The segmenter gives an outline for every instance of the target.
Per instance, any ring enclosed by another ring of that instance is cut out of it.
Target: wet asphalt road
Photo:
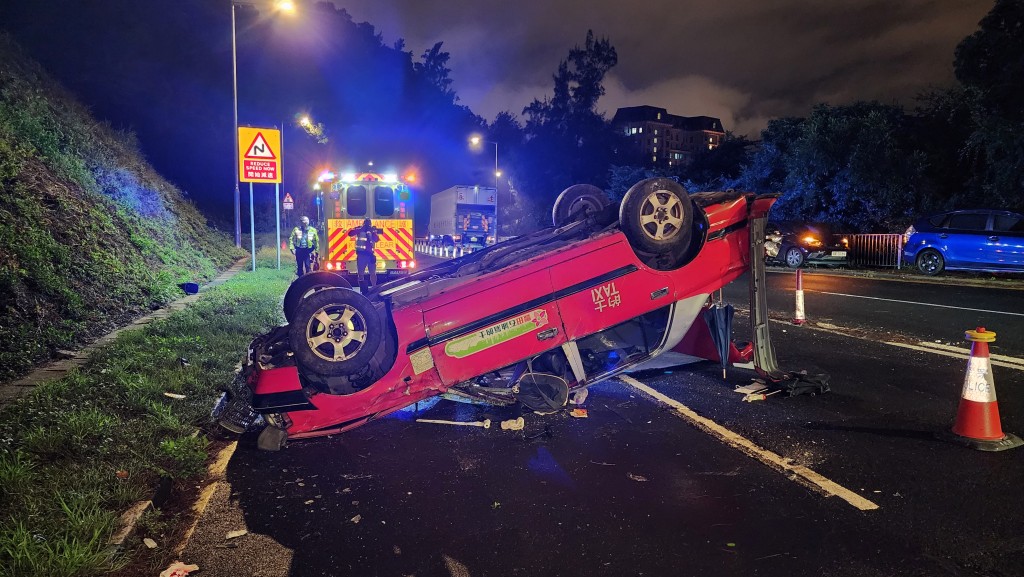
[[[251,439],[243,439],[227,468],[227,484],[205,514],[182,559],[201,565],[204,575],[415,575],[419,576],[584,575],[823,575],[846,576],[905,575],[1024,576],[1024,506],[1018,495],[1024,483],[1024,448],[995,454],[974,451],[936,439],[935,433],[948,429],[956,412],[965,366],[962,360],[783,323],[771,327],[782,369],[829,373],[832,392],[814,397],[774,397],[748,404],[732,388],[750,382],[751,371],[731,369],[726,380],[711,362],[633,375],[639,380],[766,449],[804,466],[880,506],[864,512],[800,483],[690,424],[667,406],[618,380],[593,387],[585,404],[589,418],[526,415],[527,429],[519,432],[415,423],[415,417],[497,421],[514,416],[489,407],[444,401],[425,404],[336,437],[291,443],[282,453],[258,453]],[[1024,433],[1024,370],[994,370],[1004,431]],[[223,534],[242,525],[251,533],[228,544]],[[746,319],[737,317],[737,339]]]

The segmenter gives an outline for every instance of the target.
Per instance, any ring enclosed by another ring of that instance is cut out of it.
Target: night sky
[[[617,107],[648,104],[667,108],[672,114],[719,116],[728,130],[754,137],[770,118],[789,115],[804,116],[815,103],[845,104],[862,98],[912,105],[913,96],[930,86],[947,85],[953,80],[953,53],[957,43],[976,30],[979,20],[994,6],[991,0],[649,0],[634,2],[615,0],[555,0],[515,3],[490,0],[448,0],[440,3],[417,0],[334,0],[359,20],[369,20],[382,31],[387,42],[402,36],[416,55],[439,40],[451,54],[452,77],[462,101],[488,120],[505,108],[518,114],[533,99],[551,93],[551,73],[573,45],[583,43],[587,28],[609,39],[620,57],[605,83],[607,94],[598,106],[612,115]]]
[[[651,0],[555,0],[521,3],[486,0],[346,0],[333,3],[346,10],[368,38],[379,32],[388,48],[401,38],[416,59],[436,42],[443,41],[459,102],[489,122],[503,109],[520,116],[526,104],[552,95],[552,75],[573,46],[583,43],[589,28],[617,49],[618,62],[604,82],[607,93],[598,106],[609,118],[619,106],[654,105],[684,116],[719,116],[727,130],[756,139],[770,117],[807,115],[815,103],[843,104],[866,98],[913,107],[913,97],[926,88],[951,85],[954,48],[993,6],[992,0],[835,0],[831,1]],[[136,132],[152,164],[220,222],[230,214],[232,163],[230,0],[0,0],[0,24],[101,119]],[[310,177],[322,164],[363,156],[419,166],[425,193],[490,177],[490,157],[465,150],[471,115],[440,117],[411,97],[402,77],[383,77],[358,66],[374,61],[364,43],[308,20],[273,18],[264,0],[259,15],[239,19],[239,109],[241,125],[286,125],[285,191],[309,194]],[[326,147],[310,141],[293,121],[304,110],[327,122],[333,140]],[[386,121],[400,111],[414,120],[385,130]],[[429,151],[420,158],[409,158],[412,149]]]

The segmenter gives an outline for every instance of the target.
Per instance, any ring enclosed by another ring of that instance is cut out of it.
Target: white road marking
[[[823,291],[813,291],[809,290],[806,292],[815,292],[821,294],[826,294],[836,296],[843,296],[847,297],[874,300],[934,307],[968,311],[1007,315],[1024,317],[1024,313],[972,308],[937,304],[884,298]]]
[[[801,326],[802,329],[820,331],[845,337],[863,340],[940,355],[954,358],[965,359],[970,359],[970,349],[921,341],[918,345],[888,341],[878,341],[845,331],[843,327],[827,323],[815,323]],[[990,354],[991,365],[1020,370],[1024,370],[1024,359],[1011,356]],[[792,322],[770,319],[774,322],[785,325],[792,326]],[[747,314],[747,311],[743,310],[743,314]],[[742,312],[738,308],[736,312]]]
[[[960,359],[970,359],[969,349],[963,352],[956,352],[939,348],[931,348],[931,344],[925,342],[921,344],[930,346],[925,346],[894,342],[884,342],[884,344],[909,349]],[[1006,357],[999,355],[1005,359],[1014,359],[1013,361],[997,360],[995,355],[991,355],[990,358],[992,366],[997,366],[1024,371],[1024,360],[1013,357]]]
[[[864,511],[879,509],[878,505],[852,491],[801,465],[793,464],[790,460],[757,445],[751,441],[705,417],[701,416],[681,403],[657,391],[632,377],[620,375],[618,379],[652,398],[673,408],[685,420],[729,445],[736,448],[767,465],[790,475],[792,479],[804,485],[827,495],[841,498],[857,509]]]
[[[959,347],[938,343],[924,342],[920,342],[919,346],[961,353],[966,356],[969,356],[970,350],[969,348]],[[1008,363],[1020,365],[1024,368],[1024,358],[1015,357],[1006,355],[990,354],[990,359],[1004,361]]]

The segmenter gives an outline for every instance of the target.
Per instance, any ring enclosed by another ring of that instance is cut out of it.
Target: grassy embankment
[[[77,346],[181,295],[178,283],[209,280],[243,254],[226,235],[213,231],[183,192],[154,172],[144,159],[134,136],[93,119],[86,109],[17,48],[6,36],[0,35],[0,382],[17,376],[63,349]]]
[[[275,271],[276,257],[271,248],[262,250],[257,272],[244,271],[225,284],[210,290],[194,305],[166,319],[126,333],[95,354],[81,371],[34,389],[33,393],[0,410],[0,575],[7,577],[100,575],[129,563],[141,549],[141,538],[148,536],[169,547],[162,530],[173,528],[176,519],[161,519],[158,511],[149,513],[137,533],[117,555],[108,550],[107,541],[117,528],[117,516],[137,501],[149,498],[161,477],[169,477],[177,487],[204,474],[208,442],[202,431],[221,385],[229,383],[251,337],[283,320],[279,301],[294,273],[287,267]],[[186,396],[182,399],[168,397],[164,393]]]
[[[149,497],[158,479],[166,476],[178,484],[202,474],[208,443],[201,432],[218,387],[229,382],[250,338],[281,320],[278,301],[293,273],[289,268],[270,270],[272,251],[265,252],[261,269],[208,292],[196,305],[165,320],[125,334],[96,354],[82,370],[36,388],[30,395],[0,409],[0,577],[100,575],[131,561],[138,539],[118,555],[106,548],[119,514],[135,501]],[[134,136],[99,122],[5,37],[0,34],[0,381],[10,380],[53,356],[58,349],[75,347],[181,295],[179,282],[208,280],[243,255],[225,235],[213,230],[181,191],[155,173],[142,156]],[[151,532],[172,524],[149,516],[144,527]]]

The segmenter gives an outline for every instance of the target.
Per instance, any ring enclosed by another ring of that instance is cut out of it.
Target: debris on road
[[[198,565],[192,564],[187,565],[181,562],[176,560],[166,569],[160,573],[159,577],[183,577],[194,571],[198,571],[199,569]]]
[[[519,418],[506,420],[501,422],[501,430],[522,430],[525,426],[525,421],[523,417],[517,417]]]
[[[417,422],[440,424],[458,425],[465,426],[474,426],[489,429],[491,424],[490,419],[485,419],[482,421],[465,422],[461,421],[455,421],[432,419],[416,419]]]
[[[645,476],[637,475],[632,473],[628,473],[627,476],[632,480],[639,482],[647,482],[648,480]]]
[[[185,399],[186,395],[179,394],[170,392],[165,392],[162,394],[166,397],[174,399]]]
[[[245,535],[249,532],[245,529],[231,531],[226,534],[225,539],[234,539]]]
[[[361,520],[361,516],[362,515],[358,514],[349,520],[354,524],[358,524]]]
[[[147,548],[151,549],[155,549],[157,546],[157,544],[153,539],[149,538],[144,538],[143,541]]]
[[[734,390],[735,392],[748,395],[754,393],[759,393],[766,390],[768,388],[764,381],[755,379],[751,384],[744,386],[737,386]]]
[[[769,393],[750,393],[745,395],[742,400],[745,402],[749,402],[760,401],[766,400],[767,396],[770,396],[775,394],[781,392],[781,388],[780,390],[776,390]]]
[[[577,418],[588,418],[588,413],[587,409],[579,408],[575,408],[570,411],[570,416]]]

